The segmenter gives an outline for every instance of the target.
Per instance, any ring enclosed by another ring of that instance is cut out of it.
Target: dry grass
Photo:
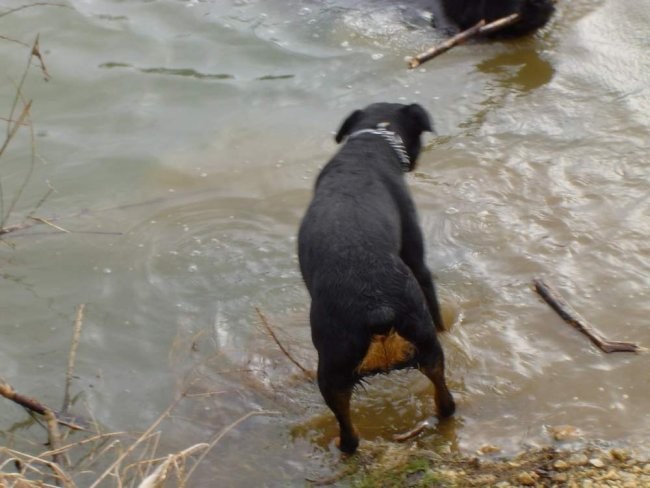
[[[2,175],[0,172],[0,237],[6,234],[41,224],[46,224],[58,228],[45,219],[34,216],[54,190],[50,187],[28,213],[17,222],[12,222],[16,208],[33,176],[36,158],[35,139],[35,131],[31,116],[32,100],[27,98],[24,93],[24,86],[29,73],[36,68],[42,77],[44,81],[48,81],[50,76],[40,49],[38,34],[31,44],[4,36],[0,36],[0,41],[8,41],[28,49],[27,61],[18,81],[10,79],[15,87],[15,93],[10,105],[7,116],[1,118],[6,124],[4,138],[0,139],[0,171],[2,167],[2,159],[7,153],[12,143],[21,131],[28,130],[30,150],[30,157],[24,174],[14,190],[10,192],[6,191],[2,183]],[[49,4],[36,2],[0,12],[0,19],[18,11],[28,8],[47,6],[64,6],[59,4]]]
[[[209,402],[223,391],[202,391],[198,384],[201,379],[199,371],[211,358],[201,361],[187,373],[179,386],[180,393],[147,429],[140,433],[118,432],[103,432],[99,424],[87,427],[91,422],[76,418],[74,423],[66,419],[67,409],[72,405],[70,392],[76,355],[82,334],[84,305],[80,305],[76,311],[66,374],[63,408],[60,413],[39,401],[16,392],[13,387],[0,378],[0,395],[19,404],[46,421],[48,442],[43,450],[38,440],[29,441],[31,448],[16,449],[9,446],[0,447],[0,488],[58,487],[71,488],[125,487],[140,488],[186,487],[208,455],[229,433],[254,416],[278,415],[276,411],[254,410],[243,413],[240,417],[222,428],[204,442],[198,442],[174,452],[165,452],[161,445],[166,443],[167,422],[181,418],[176,412],[183,402]],[[193,349],[177,340],[172,349],[182,348],[189,352]],[[79,440],[71,442],[68,437],[73,433]]]
[[[211,450],[231,431],[252,416],[271,415],[275,412],[257,411],[249,412],[221,430],[209,442],[197,443],[177,452],[161,454],[159,447],[162,433],[161,424],[170,417],[175,408],[183,397],[179,397],[152,423],[146,431],[137,436],[124,432],[117,432],[87,435],[84,439],[32,454],[7,447],[0,447],[0,488],[52,487],[79,488],[116,487],[161,488],[167,486],[181,487],[193,486],[188,482]]]

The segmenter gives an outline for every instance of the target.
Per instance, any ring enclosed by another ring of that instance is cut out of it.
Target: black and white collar
[[[349,140],[358,136],[365,134],[373,134],[382,137],[391,147],[395,152],[400,162],[400,166],[403,171],[406,172],[410,171],[411,167],[411,162],[401,137],[396,133],[387,129],[388,123],[380,123],[374,128],[363,129],[350,134],[347,139]]]

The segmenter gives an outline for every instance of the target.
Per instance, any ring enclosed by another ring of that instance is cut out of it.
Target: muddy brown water
[[[404,57],[434,44],[441,34],[429,28],[420,7],[368,0],[247,0],[124,2],[67,1],[64,7],[32,7],[0,18],[0,35],[30,43],[37,34],[52,79],[46,83],[33,69],[23,91],[33,102],[37,157],[34,174],[11,219],[19,222],[51,186],[57,190],[37,212],[72,232],[65,235],[45,226],[7,236],[0,248],[0,373],[20,389],[54,404],[60,401],[75,305],[87,303],[74,387],[80,401],[108,430],[144,430],[191,376],[205,396],[187,402],[167,428],[161,448],[175,451],[206,439],[251,410],[277,411],[280,415],[252,417],[229,433],[214,449],[200,477],[204,486],[301,486],[305,479],[336,471],[338,455],[331,442],[337,428],[314,386],[303,382],[261,328],[253,307],[261,308],[295,356],[312,368],[315,361],[306,320],[308,298],[297,269],[294,237],[317,171],[336,149],[331,133],[350,111],[378,100],[419,102],[432,112],[438,135],[429,136],[417,172],[408,176],[427,243],[427,262],[435,272],[450,332],[443,337],[449,380],[459,405],[456,419],[419,437],[420,445],[471,452],[488,443],[508,452],[550,442],[549,427],[572,424],[584,438],[646,449],[650,426],[650,355],[603,354],[556,316],[530,289],[533,277],[544,277],[608,337],[650,345],[650,175],[648,155],[650,126],[650,3],[642,0],[563,1],[550,28],[530,40],[462,46],[412,72],[405,69]],[[402,372],[374,379],[355,396],[354,416],[364,439],[387,439],[433,414],[431,386],[418,372]],[[2,117],[6,116],[27,55],[27,48],[0,39]],[[0,161],[0,179],[8,201],[26,170],[31,142],[24,130]],[[0,410],[0,429],[28,437],[17,425],[22,411],[6,404]]]

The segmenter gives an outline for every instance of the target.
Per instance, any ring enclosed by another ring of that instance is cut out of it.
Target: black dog
[[[344,122],[335,138],[338,143],[347,137],[345,144],[323,169],[316,182],[314,197],[301,224],[298,241],[300,269],[312,299],[310,314],[312,340],[318,352],[318,384],[324,400],[335,415],[340,427],[339,449],[352,454],[358,446],[359,438],[350,418],[350,399],[354,385],[364,376],[403,367],[417,367],[434,383],[437,412],[442,417],[452,416],[456,406],[445,382],[443,352],[436,335],[436,329],[444,330],[431,273],[425,264],[423,240],[415,209],[402,173],[413,170],[421,148],[420,136],[423,131],[433,131],[428,114],[420,105],[377,103],[352,113]]]
[[[548,22],[555,10],[555,0],[442,0],[443,8],[447,17],[462,29],[468,29],[483,19],[488,23],[517,12],[521,18],[515,23],[491,34],[492,37],[514,37],[529,34],[542,27]]]

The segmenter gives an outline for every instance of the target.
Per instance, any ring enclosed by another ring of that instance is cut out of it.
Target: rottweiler
[[[337,445],[344,453],[355,453],[359,443],[359,436],[351,420],[350,401],[354,386],[365,376],[407,367],[416,367],[431,380],[435,388],[435,400],[438,416],[445,418],[455,413],[455,403],[445,381],[443,350],[435,333],[444,329],[434,283],[425,262],[424,243],[415,207],[402,174],[414,170],[421,147],[420,135],[425,131],[434,132],[429,115],[419,104],[376,103],[350,113],[335,136],[336,143],[346,142],[318,175],[312,200],[301,223],[298,238],[298,252],[301,273],[311,297],[310,319],[312,340],[318,354],[317,380],[322,396],[338,421],[340,432]]]

